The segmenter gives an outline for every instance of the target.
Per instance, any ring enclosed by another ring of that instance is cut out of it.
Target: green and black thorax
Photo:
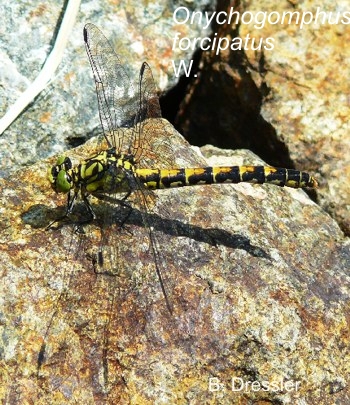
[[[92,194],[96,193],[107,194],[130,191],[128,177],[133,176],[134,170],[134,159],[132,154],[117,154],[114,148],[110,148],[82,161],[77,165],[73,167],[71,159],[65,156],[60,156],[55,164],[49,172],[49,180],[53,189],[59,193],[67,193],[72,189],[76,192],[81,191],[85,194]]]

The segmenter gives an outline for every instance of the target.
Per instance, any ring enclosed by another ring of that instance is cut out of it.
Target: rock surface
[[[55,161],[51,159],[22,170],[0,185],[1,235],[0,251],[1,297],[1,369],[0,398],[8,403],[64,404],[73,403],[98,404],[199,403],[243,404],[251,401],[289,404],[301,402],[313,404],[345,403],[349,401],[349,271],[350,253],[349,244],[333,219],[307,197],[303,191],[264,185],[239,184],[196,187],[159,191],[153,210],[146,218],[152,229],[157,256],[150,250],[149,229],[143,224],[138,209],[129,216],[122,228],[103,224],[103,213],[108,209],[106,201],[92,201],[98,220],[84,227],[85,234],[75,234],[73,224],[66,223],[57,229],[44,230],[48,223],[62,214],[66,197],[55,197],[46,180],[46,169]],[[205,161],[190,149],[181,137],[173,133],[173,146],[178,165],[202,165]],[[229,164],[260,163],[250,152],[237,151],[209,162]],[[101,246],[109,250],[108,260],[115,266],[107,273],[98,271],[95,257]],[[155,257],[159,261],[173,313],[169,314],[155,269]],[[86,157],[102,146],[92,142],[72,153],[77,158]],[[246,392],[239,390],[241,380],[248,384]],[[77,215],[83,215],[83,208],[77,205]],[[232,391],[232,377],[238,391]],[[122,210],[114,207],[114,217]],[[255,381],[254,390],[249,382]]]
[[[177,27],[172,20],[172,12],[177,6],[169,8],[167,3],[153,3],[144,8],[136,1],[116,2],[102,2],[96,1],[82,2],[76,23],[67,46],[63,59],[51,83],[6,131],[0,137],[0,176],[4,176],[22,166],[31,164],[50,155],[64,151],[69,147],[76,146],[100,131],[95,88],[83,40],[83,27],[89,21],[99,27],[115,47],[131,80],[136,83],[142,62],[147,60],[152,68],[156,83],[161,91],[168,89],[177,82],[171,60],[178,64],[180,59],[190,59],[192,52],[191,48],[187,51],[171,50],[172,43]],[[62,1],[52,1],[49,6],[41,2],[14,2],[9,0],[1,2],[0,9],[2,24],[0,39],[0,117],[36,77],[49,54],[54,43],[57,26],[63,6]],[[185,36],[195,37],[200,30],[197,24],[180,26]],[[194,10],[203,7],[209,9],[213,7],[210,2],[205,0],[194,6]]]
[[[254,51],[250,49],[239,51],[224,51],[219,54],[204,52],[202,56],[201,67],[178,117],[180,131],[194,144],[212,143],[227,148],[248,148],[256,152],[272,165],[293,167],[319,174],[320,184],[318,200],[323,208],[334,216],[346,234],[350,235],[350,156],[348,152],[350,145],[350,130],[349,121],[350,111],[349,96],[350,50],[346,45],[350,39],[349,25],[340,24],[311,24],[302,26],[294,24],[266,24],[258,30],[253,23],[246,25],[213,27],[214,32],[229,39],[236,37],[271,38],[275,40],[273,50]],[[278,3],[267,0],[259,1],[240,2],[237,8],[241,13],[276,12],[312,12],[316,14],[318,7],[321,12],[332,12],[331,22],[335,20],[335,14],[348,11],[348,1],[333,2],[325,0],[316,4],[311,1]]]
[[[98,219],[83,227],[84,233],[74,232],[76,220],[87,214],[79,203],[71,220],[56,229],[45,230],[49,223],[64,213],[66,197],[53,194],[47,181],[47,168],[54,164],[55,158],[21,169],[0,184],[0,400],[5,403],[66,404],[73,403],[96,404],[210,403],[231,404],[289,404],[302,403],[322,405],[349,403],[350,244],[335,221],[324,210],[332,211],[345,231],[348,218],[347,126],[348,106],[344,98],[348,65],[347,31],[321,30],[283,31],[272,31],[259,31],[259,35],[276,35],[291,48],[304,43],[302,55],[286,54],[287,45],[263,55],[233,53],[211,60],[208,55],[191,95],[190,119],[201,137],[228,133],[237,145],[248,147],[258,144],[262,156],[270,156],[269,163],[283,164],[314,171],[321,184],[319,197],[323,208],[315,204],[303,191],[264,185],[217,185],[160,191],[145,200],[151,210],[146,216],[137,208],[132,211],[105,201],[91,200]],[[168,4],[141,8],[139,4],[106,2],[102,11],[100,2],[85,2],[57,78],[0,138],[1,170],[6,171],[64,149],[64,140],[72,144],[98,128],[98,114],[91,76],[82,40],[82,27],[87,20],[99,25],[109,39],[116,38],[116,46],[125,62],[136,62],[129,75],[134,78],[142,60],[148,59],[162,88],[170,82],[168,49],[177,27],[169,26]],[[45,59],[62,4],[1,3],[4,35],[0,37],[1,64],[0,74],[1,110],[5,109],[34,77]],[[194,152],[179,135],[168,128],[178,166],[261,164],[261,160],[247,150],[223,151],[210,147],[201,148],[205,159]],[[94,140],[68,154],[82,160],[103,146]],[[241,3],[247,9],[276,9],[282,5],[254,1]],[[198,27],[183,25],[184,36],[204,35]],[[171,315],[155,269],[161,270]],[[311,2],[287,3],[296,7],[311,8]],[[241,26],[236,34],[245,34]],[[124,226],[117,226],[125,218]]]

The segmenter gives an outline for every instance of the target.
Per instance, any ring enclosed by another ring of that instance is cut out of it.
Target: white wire
[[[47,85],[61,61],[70,34],[74,25],[75,21],[80,5],[81,0],[69,0],[65,12],[54,46],[42,69],[36,78],[20,96],[12,106],[8,110],[4,116],[0,120],[0,135],[5,131],[26,107]]]

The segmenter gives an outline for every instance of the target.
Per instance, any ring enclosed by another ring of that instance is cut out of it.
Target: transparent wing
[[[158,97],[151,69],[145,61],[141,66],[137,92],[133,87],[127,74],[121,64],[120,59],[107,39],[97,27],[89,23],[84,28],[84,39],[96,86],[100,117],[105,137],[109,145],[115,147],[117,152],[131,153],[138,167],[155,167],[166,168],[173,167],[175,163],[171,145],[171,131],[168,124],[161,117],[161,111]]]
[[[139,109],[135,121],[135,141],[134,145],[135,156],[135,160],[138,164],[138,167],[148,167],[169,168],[175,166],[174,154],[171,146],[173,133],[173,128],[168,122],[162,119],[161,110],[154,80],[150,66],[144,61],[140,70],[138,95],[139,93]]]
[[[84,26],[84,38],[86,49],[92,69],[95,82],[98,101],[100,118],[105,138],[110,146],[114,146],[118,152],[130,150],[130,147],[133,143],[133,132],[125,130],[134,126],[136,113],[137,115],[139,101],[134,89],[127,74],[122,66],[119,58],[107,39],[95,25],[89,23]]]
[[[142,122],[148,118],[162,118],[161,111],[159,102],[159,98],[157,94],[156,88],[150,66],[144,61],[140,69],[139,80],[139,110],[137,115],[136,124]]]

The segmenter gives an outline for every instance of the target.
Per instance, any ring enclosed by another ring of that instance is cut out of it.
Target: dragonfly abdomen
[[[157,189],[217,183],[234,183],[245,182],[262,184],[263,183],[268,183],[280,186],[286,186],[294,188],[317,187],[317,181],[307,173],[292,169],[277,168],[266,166],[230,166],[226,167],[187,168],[173,169],[136,169],[135,171],[137,176],[146,187],[152,189]]]

